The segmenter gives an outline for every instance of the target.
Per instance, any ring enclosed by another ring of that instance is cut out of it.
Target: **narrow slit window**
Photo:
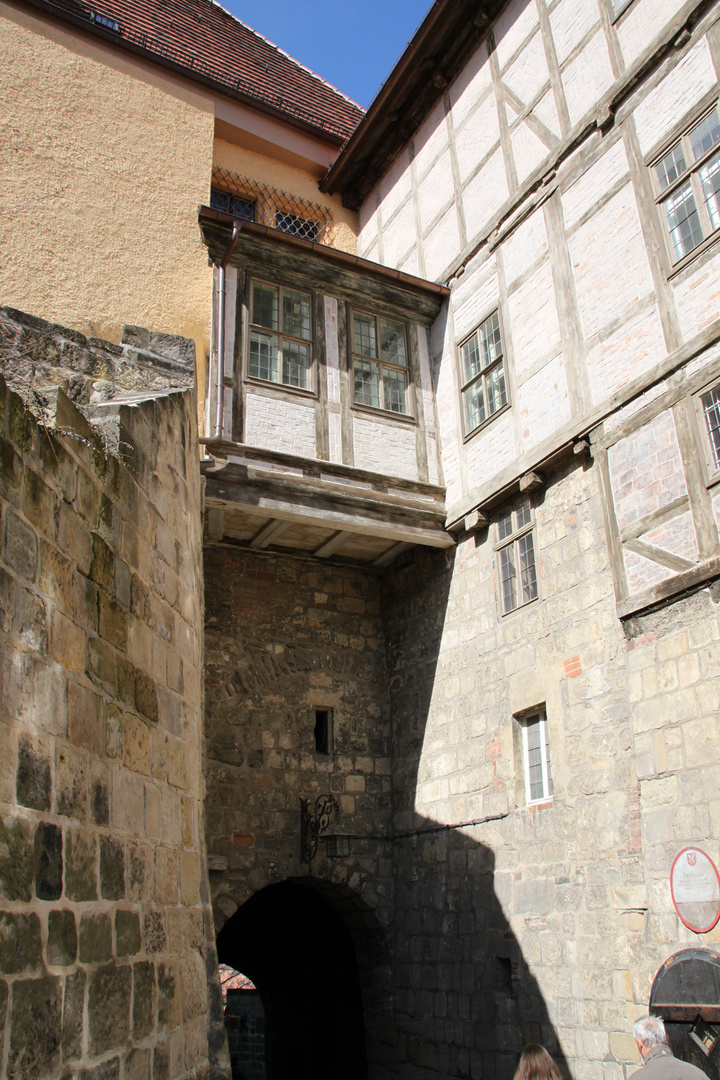
[[[332,735],[332,710],[328,709],[315,709],[315,717],[314,736],[316,753],[323,755],[329,755],[331,751]]]
[[[526,795],[528,804],[546,801],[552,798],[554,790],[551,767],[550,750],[546,716],[544,710],[522,718],[523,753],[525,772]]]

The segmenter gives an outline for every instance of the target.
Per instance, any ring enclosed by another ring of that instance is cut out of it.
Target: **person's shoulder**
[[[689,1062],[683,1061],[682,1059],[674,1058],[676,1065],[680,1067],[680,1071],[687,1080],[693,1080],[691,1078],[707,1080],[707,1075],[700,1068]]]

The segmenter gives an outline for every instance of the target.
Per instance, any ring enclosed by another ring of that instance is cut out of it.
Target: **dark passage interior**
[[[247,974],[260,992],[265,1012],[267,1080],[331,1080],[365,1080],[367,1069],[362,1012],[357,963],[350,933],[330,904],[307,885],[288,881],[263,889],[244,904],[226,924],[217,939],[219,960]]]

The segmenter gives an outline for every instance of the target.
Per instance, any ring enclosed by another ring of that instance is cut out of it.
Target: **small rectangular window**
[[[679,140],[654,163],[651,170],[654,180],[657,201],[661,211],[669,242],[672,263],[680,261],[720,228],[720,113],[717,105],[699,121],[695,120]]]
[[[250,377],[308,390],[312,358],[312,299],[310,295],[293,289],[277,287],[254,281],[251,290],[250,339],[248,371]]]
[[[254,200],[241,197],[213,187],[211,191],[211,197],[210,204],[212,208],[232,215],[236,218],[251,221],[255,220],[256,205]]]
[[[498,564],[501,612],[506,614],[536,599],[538,595],[538,589],[535,554],[533,513],[529,499],[524,499],[517,506],[502,513],[497,522],[497,539],[496,548]]]
[[[274,226],[277,230],[304,238],[313,241],[317,241],[318,235],[318,226],[317,222],[303,218],[295,214],[282,211],[277,211],[275,217]]]
[[[354,311],[352,321],[352,339],[354,390],[354,399],[356,403],[405,415],[409,413],[407,401],[408,361],[404,322]]]
[[[499,315],[496,310],[460,347],[461,381],[465,434],[470,434],[485,423],[489,418],[508,404],[507,385]]]
[[[546,714],[542,710],[523,717],[521,722],[523,741],[523,755],[525,770],[525,785],[528,804],[549,800],[553,795],[553,785]]]
[[[330,755],[332,747],[332,709],[315,709],[315,724],[314,731],[315,747],[316,753],[323,755]]]

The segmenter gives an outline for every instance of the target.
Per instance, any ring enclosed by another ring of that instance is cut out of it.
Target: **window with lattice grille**
[[[538,598],[538,591],[535,554],[534,519],[530,500],[526,498],[513,508],[502,512],[497,523],[496,553],[501,613],[506,614]]]
[[[248,372],[251,378],[306,390],[310,388],[312,356],[312,295],[290,288],[253,281],[251,291],[250,330]]]
[[[657,202],[667,237],[671,263],[675,264],[686,258],[709,238],[716,234],[720,235],[720,112],[717,104],[701,120],[695,119],[682,136],[653,163],[651,169]]]
[[[544,708],[524,716],[519,721],[522,731],[524,772],[527,804],[531,804],[546,801],[552,798],[554,790],[551,767],[550,747],[546,714]]]
[[[397,320],[357,311],[352,313],[352,346],[354,389],[354,401],[359,404],[400,414],[409,415],[407,388],[408,382],[408,360],[405,324]]]
[[[508,405],[507,382],[499,312],[495,310],[460,346],[460,376],[464,429],[466,436],[480,428],[497,413]]]
[[[237,218],[251,221],[255,220],[255,200],[239,196],[216,188],[211,188],[211,207],[222,212],[231,214]]]

